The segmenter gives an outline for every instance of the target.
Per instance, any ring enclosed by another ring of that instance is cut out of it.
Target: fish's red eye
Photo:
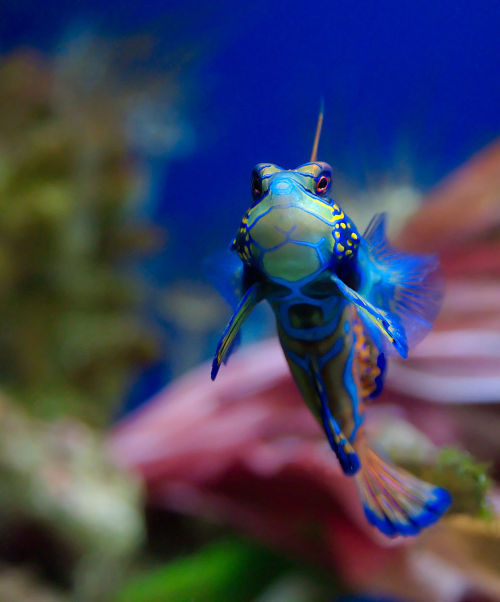
[[[319,179],[316,185],[316,193],[319,195],[325,194],[328,189],[330,182],[330,178],[324,175],[319,178]]]
[[[258,173],[254,172],[252,175],[252,185],[251,183],[252,191],[252,195],[254,200],[258,199],[262,194],[262,181]]]

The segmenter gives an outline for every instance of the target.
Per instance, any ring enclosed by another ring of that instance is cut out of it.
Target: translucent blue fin
[[[384,461],[370,448],[366,447],[361,454],[361,469],[356,476],[359,491],[365,514],[369,522],[390,537],[416,535],[424,528],[438,521],[451,504],[451,497],[446,490],[420,480],[407,472]]]
[[[332,274],[331,279],[337,286],[344,297],[349,301],[355,305],[358,312],[364,323],[368,322],[371,326],[370,331],[372,331],[373,327],[377,328],[380,332],[402,357],[406,358],[408,353],[408,349],[405,332],[398,320],[396,316],[385,310],[375,306],[360,294],[352,289],[347,285],[336,275]]]
[[[232,348],[236,336],[242,323],[254,307],[262,298],[260,287],[258,283],[253,283],[244,294],[234,313],[225,329],[223,334],[218,344],[212,365],[211,378],[215,380],[221,364],[225,359]]]
[[[235,252],[225,251],[214,254],[209,257],[204,259],[203,264],[204,271],[207,277],[217,289],[221,295],[231,307],[234,310],[240,301],[244,293],[244,267],[239,257]]]
[[[358,252],[361,280],[358,293],[370,303],[396,317],[406,336],[407,346],[411,348],[423,339],[431,328],[439,312],[443,296],[444,282],[438,258],[432,255],[418,255],[405,253],[392,247],[387,240],[385,232],[385,214],[378,214],[371,221],[366,231]],[[387,344],[384,349],[388,351]]]
[[[360,467],[360,462],[358,456],[353,447],[342,431],[339,425],[331,413],[328,403],[326,392],[319,369],[315,361],[311,360],[309,367],[316,391],[321,401],[321,416],[324,429],[331,447],[336,455],[345,474],[352,475],[356,473]]]

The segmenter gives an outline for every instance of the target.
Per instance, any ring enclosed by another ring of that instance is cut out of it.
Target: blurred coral
[[[409,220],[399,237],[399,243],[409,249],[439,253],[447,278],[447,291],[443,308],[435,328],[431,334],[414,353],[412,361],[401,363],[391,371],[391,383],[396,389],[399,382],[411,383],[412,394],[421,398],[454,402],[500,402],[500,314],[498,304],[500,297],[500,206],[498,198],[500,187],[500,140],[478,154],[460,170],[453,174],[427,198],[421,210]]]

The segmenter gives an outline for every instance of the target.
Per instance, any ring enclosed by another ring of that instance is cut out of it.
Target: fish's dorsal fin
[[[324,98],[321,99],[320,109],[317,122],[314,141],[313,143],[313,147],[310,160],[311,164],[317,160],[317,153],[324,115]]]

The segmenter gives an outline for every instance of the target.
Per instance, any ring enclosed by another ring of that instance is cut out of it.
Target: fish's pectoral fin
[[[320,399],[321,407],[321,416],[324,429],[331,447],[336,455],[345,474],[352,475],[356,473],[360,467],[360,463],[359,458],[351,443],[342,431],[338,423],[333,416],[329,407],[326,392],[320,372],[316,362],[312,358],[309,364],[309,369],[317,394]]]
[[[439,312],[443,300],[444,284],[443,272],[437,256],[408,253],[393,247],[388,240],[385,231],[385,214],[377,214],[371,221],[363,236],[363,241],[358,250],[358,261],[362,272],[369,272],[371,277],[362,281],[359,291],[364,298],[395,316],[405,332],[408,347],[412,348],[422,340],[430,330]]]
[[[216,253],[204,259],[203,264],[204,271],[207,277],[216,287],[221,295],[231,307],[233,311],[236,311],[245,293],[255,281],[255,276],[250,269],[242,264],[237,254],[229,251],[225,251]],[[230,356],[236,349],[239,345],[241,337],[238,332],[232,341],[230,346],[223,359],[223,363],[227,362]]]
[[[361,316],[370,323],[376,326],[378,329],[395,348],[402,358],[406,358],[408,354],[408,348],[405,331],[396,317],[392,314],[382,309],[376,307],[347,285],[335,274],[331,274],[331,279],[337,286],[343,296],[349,301],[354,304],[359,311]]]
[[[241,325],[252,310],[259,302],[262,298],[261,286],[257,283],[253,283],[246,291],[237,306],[219,341],[213,361],[211,375],[212,380],[215,380],[221,364],[222,364],[230,351],[235,341]]]

